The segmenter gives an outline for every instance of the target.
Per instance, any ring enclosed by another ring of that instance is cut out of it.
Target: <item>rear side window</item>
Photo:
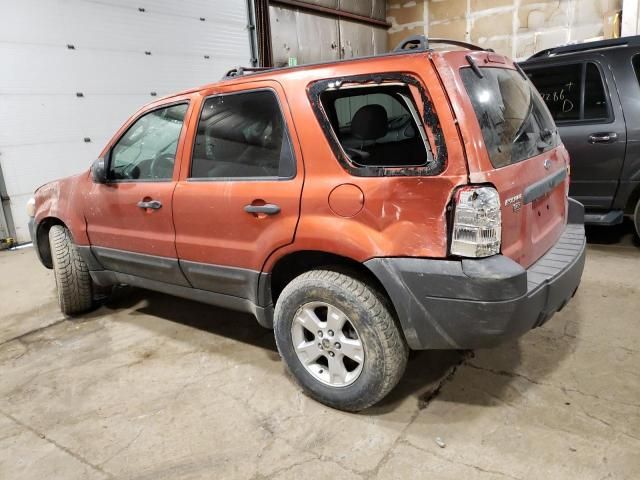
[[[597,65],[591,62],[565,65],[555,65],[548,67],[528,69],[527,74],[538,90],[549,109],[556,123],[583,121],[607,120],[610,116],[607,93],[601,73]]]
[[[592,63],[586,63],[584,95],[584,106],[583,119],[606,119],[608,116],[608,104],[603,82],[598,67]]]
[[[639,55],[635,55],[632,60],[633,65],[635,73],[639,83],[640,83],[640,53]]]
[[[482,78],[470,68],[462,68],[460,73],[477,117],[491,162],[496,169],[522,161],[549,150],[558,145],[558,137],[553,120],[548,110],[533,89],[531,83],[526,81],[516,70],[496,68],[480,68]]]
[[[279,104],[274,92],[267,90],[213,96],[204,102],[198,125],[192,158],[190,178],[209,179],[232,178],[260,178],[269,177],[290,178],[295,175],[295,164],[289,137]]]
[[[334,133],[351,162],[358,166],[396,167],[403,166],[425,166],[432,158],[431,154],[421,121],[411,97],[411,93],[406,86],[383,86],[350,88],[324,91],[320,97],[323,107],[329,119]]]

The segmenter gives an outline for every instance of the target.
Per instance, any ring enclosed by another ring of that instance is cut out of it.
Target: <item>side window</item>
[[[633,58],[632,61],[634,69],[638,81],[640,84],[640,54],[636,54]]]
[[[292,178],[295,174],[295,161],[284,120],[275,93],[267,90],[219,95],[207,99],[204,104],[198,125],[192,159],[190,178],[240,178],[273,177]]]
[[[596,65],[592,63],[586,64],[585,83],[584,114],[583,119],[606,119],[608,115],[607,99],[601,75]]]
[[[320,95],[322,105],[329,118],[335,134],[347,155],[353,163],[359,166],[383,166],[387,167],[410,166],[423,166],[433,159],[419,115],[411,99],[411,94],[407,86],[390,86],[351,88],[336,90],[327,90]]]
[[[527,74],[538,90],[550,111],[555,121],[559,123],[586,120],[607,120],[609,116],[608,98],[600,71],[594,63],[589,62],[564,65],[555,65],[545,68],[537,68],[529,70]]]
[[[556,66],[532,70],[528,74],[531,80],[535,85],[550,111],[555,121],[571,121],[580,119],[580,107],[582,68],[582,64],[570,64],[572,65]]]
[[[189,104],[179,104],[155,110],[144,115],[135,122],[118,141],[111,150],[108,177],[113,180],[167,180],[172,178],[177,148],[185,114]]]

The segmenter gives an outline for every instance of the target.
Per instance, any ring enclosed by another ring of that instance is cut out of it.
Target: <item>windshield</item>
[[[488,67],[478,69],[482,74],[482,79],[472,68],[463,68],[460,73],[477,117],[491,162],[496,169],[530,158],[553,148],[559,143],[556,127],[549,112],[530,82],[526,80],[515,70]]]

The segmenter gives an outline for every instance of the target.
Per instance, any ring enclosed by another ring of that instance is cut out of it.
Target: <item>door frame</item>
[[[192,97],[193,109],[189,136],[185,139],[181,159],[182,163],[177,181],[193,182],[252,181],[261,180],[286,181],[295,179],[300,173],[304,176],[304,163],[297,132],[284,87],[275,80],[253,80],[230,85],[219,84],[203,90]],[[218,96],[256,92],[261,91],[270,91],[274,93],[284,120],[294,159],[294,171],[291,177],[254,177],[198,178],[190,178],[191,161],[197,132],[197,127],[205,102],[210,98]]]
[[[127,120],[106,145],[101,154],[105,162],[105,170],[109,173],[113,148],[138,120],[151,112],[176,105],[186,104],[187,107],[178,139],[173,170],[171,178],[163,179],[115,179],[107,177],[107,182],[103,184],[96,183],[90,174],[88,180],[90,185],[84,205],[89,205],[93,202],[88,197],[93,194],[100,199],[102,195],[115,194],[120,185],[133,185],[137,184],[153,186],[159,184],[165,185],[170,191],[168,195],[170,199],[169,204],[163,206],[168,216],[168,223],[173,233],[172,238],[173,252],[172,256],[160,255],[97,244],[91,237],[91,221],[87,219],[87,234],[89,238],[91,251],[94,257],[105,270],[154,280],[159,274],[165,283],[186,286],[190,285],[180,270],[175,249],[175,229],[173,225],[173,212],[172,205],[173,193],[182,168],[185,142],[193,125],[192,121],[194,114],[194,95],[190,93],[166,98],[145,106],[138,110]],[[101,195],[95,189],[104,189]]]
[[[216,183],[227,182],[242,183],[271,181],[276,182],[301,182],[298,200],[298,220],[301,213],[301,201],[304,187],[305,175],[303,155],[293,114],[283,85],[278,81],[271,79],[245,81],[228,85],[218,84],[202,90],[192,100],[194,109],[189,130],[189,136],[184,142],[181,168],[178,183]],[[218,96],[256,92],[269,91],[274,94],[284,121],[294,161],[294,171],[290,177],[236,177],[214,178],[190,178],[191,164],[200,117],[207,99]],[[260,268],[252,269],[209,263],[196,262],[177,257],[183,270],[196,271],[200,274],[206,274],[211,289],[231,279],[231,281],[223,291],[206,290],[217,295],[246,299],[256,306],[267,306],[271,301],[268,292],[269,284],[264,280],[270,276],[264,272],[264,267],[274,252],[293,243],[295,236],[295,229],[291,241],[288,245],[282,245],[265,255]],[[247,285],[237,285],[240,277]]]
[[[164,99],[143,107],[133,114],[115,134],[100,154],[105,163],[104,167],[107,174],[107,181],[104,185],[110,185],[118,183],[143,183],[176,182],[180,176],[181,169],[183,164],[184,149],[189,130],[192,128],[191,122],[194,112],[195,100],[193,94],[184,94]],[[188,106],[184,119],[177,146],[173,174],[171,179],[125,179],[113,180],[108,178],[109,169],[111,162],[111,156],[113,148],[137,121],[144,116],[154,111],[181,104],[187,104]]]

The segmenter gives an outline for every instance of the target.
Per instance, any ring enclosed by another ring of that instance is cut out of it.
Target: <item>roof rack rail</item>
[[[413,35],[415,36],[410,36],[402,40],[393,51],[396,52],[400,52],[408,50],[425,51],[430,49],[430,44],[445,44],[452,45],[476,51],[494,51],[491,49],[485,49],[476,45],[466,42],[452,39],[438,38],[429,38],[424,35]]]
[[[428,38],[424,35],[415,35],[404,38],[394,49],[393,52],[401,52],[407,50],[425,51],[429,49]]]
[[[468,50],[493,52],[495,50],[488,48],[483,48],[477,45],[470,43],[462,41],[450,39],[440,38],[430,38],[429,41],[430,43],[445,44],[452,45],[468,49]]]
[[[543,56],[549,56],[553,50],[554,50],[558,47],[553,47],[545,49],[535,53],[529,57],[529,59],[542,57]]]
[[[275,67],[248,67],[238,66],[227,71],[222,78],[222,80],[238,77],[243,75],[248,72],[248,73],[252,73],[266,71],[271,70]]]
[[[629,36],[620,38],[574,44],[550,48],[542,50],[532,55],[529,59],[539,58],[547,56],[557,55],[601,49],[623,46],[640,46],[640,36]]]

